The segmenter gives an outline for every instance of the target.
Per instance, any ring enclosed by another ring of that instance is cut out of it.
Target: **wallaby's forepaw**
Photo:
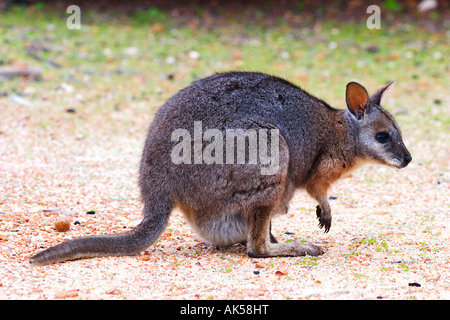
[[[316,214],[319,221],[318,227],[319,225],[320,229],[325,228],[324,231],[324,233],[328,233],[331,227],[331,224],[332,218],[331,214],[325,214],[319,205],[317,205],[316,210]]]

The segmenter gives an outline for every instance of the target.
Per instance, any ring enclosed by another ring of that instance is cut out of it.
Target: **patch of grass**
[[[376,250],[378,252],[383,250],[383,249],[387,252],[389,252],[388,244],[387,243],[383,241],[383,242],[380,243],[381,246],[377,247]]]
[[[138,11],[133,15],[130,18],[131,21],[140,24],[144,24],[159,23],[164,22],[167,18],[165,13],[159,9],[155,7],[150,7],[148,10],[144,11]]]
[[[403,263],[399,265],[398,268],[405,272],[408,272],[409,270],[409,266],[407,264]]]
[[[360,240],[360,244],[372,244],[377,243],[377,240],[375,238],[365,239],[367,238],[363,238]]]
[[[395,12],[398,11],[402,10],[403,7],[402,6],[397,0],[385,0],[383,4],[383,6],[386,10]]]
[[[311,257],[307,256],[309,257],[303,257],[298,261],[295,262],[294,265],[309,266],[316,266],[318,265],[317,261],[318,261],[317,257]]]

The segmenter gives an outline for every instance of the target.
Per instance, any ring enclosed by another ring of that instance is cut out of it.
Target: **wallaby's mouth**
[[[412,160],[412,158],[408,153],[401,158],[396,158],[398,157],[392,158],[388,161],[382,161],[381,163],[385,165],[399,169],[405,168]]]

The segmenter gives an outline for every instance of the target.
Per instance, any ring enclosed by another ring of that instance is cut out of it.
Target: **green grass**
[[[364,23],[323,22],[320,31],[310,27],[292,28],[284,24],[270,28],[252,24],[231,23],[212,30],[179,25],[163,12],[153,9],[130,16],[105,17],[96,13],[82,12],[82,30],[69,30],[65,24],[68,14],[49,12],[45,6],[38,6],[35,11],[14,9],[0,15],[0,57],[4,65],[19,63],[43,67],[45,71],[40,81],[24,82],[20,77],[1,82],[0,92],[4,95],[16,94],[41,103],[41,107],[56,109],[76,108],[77,114],[67,116],[76,128],[84,123],[95,125],[101,120],[107,127],[110,122],[127,127],[134,126],[136,114],[141,111],[153,112],[168,98],[193,81],[216,72],[232,70],[255,70],[282,76],[338,108],[345,108],[344,93],[346,83],[353,80],[359,81],[373,92],[389,81],[396,80],[397,84],[389,94],[387,108],[398,115],[403,131],[427,139],[438,139],[449,132],[450,117],[447,111],[448,67],[449,48],[448,35],[429,33],[411,24],[390,25],[385,22],[380,30],[368,30]],[[42,45],[46,50],[36,52],[44,61],[38,61],[26,53],[26,46],[34,43]],[[74,91],[54,95],[61,83],[68,83]],[[53,123],[50,117],[37,124],[44,130]],[[31,93],[26,91],[26,87],[33,87]],[[60,68],[51,67],[56,63]]]

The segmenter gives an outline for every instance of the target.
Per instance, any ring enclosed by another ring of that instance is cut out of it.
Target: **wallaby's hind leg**
[[[270,242],[273,243],[278,243],[278,241],[272,233],[271,230],[271,224],[270,227],[270,235],[269,233],[270,238]],[[247,243],[246,239],[245,241],[240,242],[241,244],[246,245]]]
[[[282,256],[302,256],[306,255],[315,256],[319,255],[323,253],[322,249],[318,246],[310,244],[298,243],[293,242],[289,243],[275,243],[271,241],[270,223],[270,219],[272,208],[268,207],[259,207],[253,211],[250,217],[249,234],[247,244],[247,252],[250,257],[259,258]]]

